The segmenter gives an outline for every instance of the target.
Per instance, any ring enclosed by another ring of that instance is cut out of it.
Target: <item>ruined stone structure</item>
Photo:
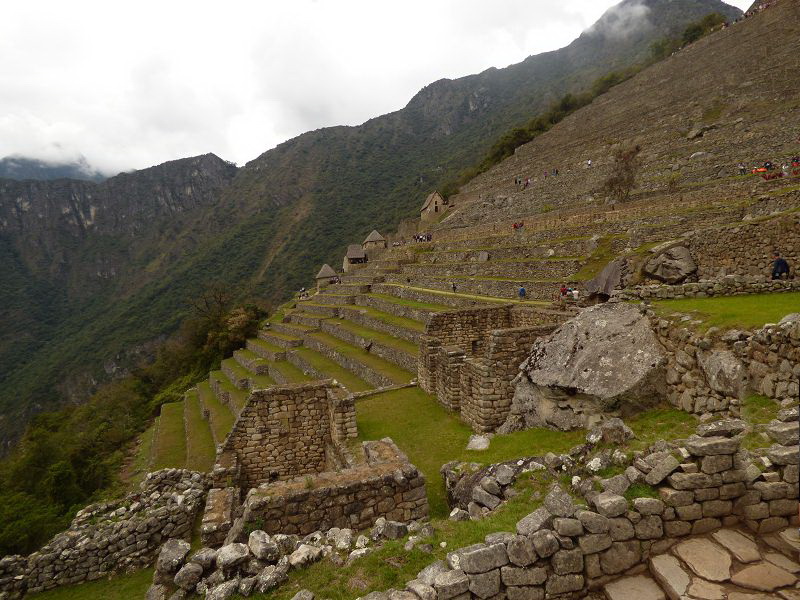
[[[149,473],[142,483],[139,492],[129,494],[123,499],[110,503],[90,505],[79,512],[66,531],[59,534],[39,550],[27,557],[8,556],[0,560],[0,597],[12,598],[61,586],[96,580],[111,574],[128,569],[144,568],[150,565],[163,542],[171,538],[190,539],[195,519],[202,505],[206,485],[205,475],[175,468]]]
[[[386,439],[381,441],[365,442],[361,449],[363,456],[356,457],[354,466],[338,471],[330,471],[307,477],[296,477],[286,481],[260,486],[251,490],[244,501],[243,523],[263,522],[265,531],[272,533],[305,534],[334,527],[362,530],[371,527],[378,517],[404,522],[427,517],[428,510],[424,478],[392,441]]]
[[[427,325],[425,335],[422,339],[418,370],[419,385],[428,392],[436,395],[440,403],[452,410],[460,412],[463,419],[477,431],[492,431],[504,421],[511,403],[511,383],[534,340],[555,328],[552,322],[565,317],[564,313],[510,305],[501,305],[450,311],[433,315]]]
[[[440,195],[438,191],[433,191],[426,199],[420,211],[420,219],[423,223],[429,221],[435,220],[447,207],[447,201]]]
[[[484,542],[450,552],[446,562],[434,562],[404,587],[421,599],[446,600],[455,597],[478,600],[504,594],[508,599],[585,598],[594,590],[611,599],[685,597],[693,576],[714,580],[720,598],[724,587],[746,599],[750,590],[759,590],[791,599],[795,565],[775,556],[775,565],[763,562],[763,556],[778,549],[791,557],[792,548],[781,535],[791,523],[796,525],[798,501],[797,408],[783,411],[767,430],[775,443],[763,457],[754,457],[741,448],[742,421],[720,421],[699,426],[698,435],[673,443],[660,442],[647,452],[639,453],[624,473],[601,481],[603,492],[585,487],[584,505],[554,482],[541,507],[516,522],[516,531],[488,534]],[[539,469],[555,479],[563,472],[554,468],[571,459],[563,455],[550,472],[545,465],[521,459],[516,470],[507,464],[487,468],[474,497],[497,506],[501,500],[486,492],[508,486],[521,472]],[[635,497],[629,500],[623,495],[636,483],[655,487],[658,497]],[[581,461],[566,469],[568,473],[584,472]],[[380,599],[393,597],[392,591],[375,596]],[[756,538],[769,543],[759,548]],[[777,589],[785,589],[789,595],[778,594]]]
[[[377,230],[373,230],[364,241],[362,244],[362,247],[365,251],[385,249],[387,246],[387,241]]]

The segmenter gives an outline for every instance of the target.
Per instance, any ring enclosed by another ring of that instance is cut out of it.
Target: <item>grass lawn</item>
[[[687,438],[694,433],[699,423],[698,419],[691,414],[674,408],[658,408],[647,411],[629,419],[625,419],[625,423],[636,433],[636,439],[630,441],[628,449],[633,450],[642,450],[659,440],[666,439],[680,439]]]
[[[209,421],[215,437],[219,444],[222,442],[231,430],[234,421],[234,417],[229,408],[218,401],[208,382],[203,382],[198,385],[198,394],[202,398],[204,406],[208,409],[210,414]]]
[[[219,382],[221,388],[230,394],[234,403],[239,409],[243,408],[246,403],[248,393],[237,388],[222,371],[212,371],[210,374],[210,378],[212,378]]]
[[[414,375],[392,363],[381,358],[362,349],[347,343],[329,334],[322,332],[310,334],[308,335],[314,338],[326,345],[351,358],[360,362],[387,377],[397,384],[403,384],[407,383],[413,379]]]
[[[153,471],[165,468],[183,468],[186,462],[186,441],[183,416],[183,402],[162,404],[157,431],[154,442],[154,450]]]
[[[417,309],[435,312],[439,312],[453,310],[453,307],[439,304],[422,302],[385,294],[371,293],[366,295],[368,296],[388,302]]]
[[[503,436],[494,436],[488,451],[466,451],[466,446],[472,431],[456,414],[447,411],[439,405],[436,399],[418,388],[406,388],[369,397],[357,402],[356,413],[360,440],[372,440],[390,436],[400,448],[426,477],[431,514],[433,518],[446,517],[448,512],[443,482],[439,469],[448,461],[459,460],[488,464],[523,457],[543,454],[549,451],[562,452],[581,442],[586,432],[560,432],[543,429],[534,429]]]
[[[101,599],[108,600],[139,599],[144,597],[152,582],[153,572],[152,567],[129,574],[121,575],[106,579],[102,579],[78,585],[57,588],[49,591],[26,596],[28,598],[39,600],[97,600]]]
[[[374,389],[371,385],[338,364],[310,348],[301,347],[294,350],[295,353],[302,358],[314,368],[324,375],[334,379],[341,383],[351,392],[359,392]]]
[[[741,417],[748,422],[758,425],[764,425],[775,419],[780,408],[779,404],[773,400],[767,397],[758,395],[752,395],[743,401],[741,407]],[[743,440],[743,447],[751,450],[757,448],[770,446],[772,441],[759,432],[754,431],[747,434]]]
[[[203,418],[197,393],[193,390],[186,393],[184,403],[186,422],[186,468],[203,472],[207,472],[212,469],[215,458],[215,445],[209,423]]]
[[[775,323],[788,314],[800,310],[800,292],[768,294],[663,300],[654,302],[655,309],[660,313],[666,315],[676,312],[687,313],[703,321],[703,328],[715,327],[724,328],[751,328],[763,326],[767,323]]]
[[[313,378],[307,375],[301,370],[294,365],[287,361],[277,361],[272,364],[280,373],[282,373],[289,383],[300,383],[313,380]]]

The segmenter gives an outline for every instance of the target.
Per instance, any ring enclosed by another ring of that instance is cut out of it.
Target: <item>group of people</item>
[[[521,222],[516,222],[512,224],[512,231],[517,231],[524,228],[524,221],[519,221]]]
[[[524,178],[517,175],[514,179],[514,185],[519,189],[524,190],[528,188],[531,182],[531,178],[529,177]],[[559,175],[559,168],[554,168],[551,170],[546,170],[542,173],[545,180],[548,176],[554,177]],[[592,162],[590,159],[587,163],[590,168],[592,163]]]
[[[424,233],[420,234],[415,234],[413,237],[414,241],[418,243],[423,242],[430,242],[432,239],[432,234],[430,233]]]
[[[755,167],[749,171],[753,174],[759,175],[766,180],[794,176],[800,176],[800,156],[793,156],[789,162],[785,163],[779,167],[771,161],[766,161],[760,166]],[[738,170],[740,175],[747,175],[748,169],[744,163],[738,163]]]
[[[580,296],[579,289],[570,287],[563,283],[559,290],[559,300],[563,302],[569,300],[578,301]]]

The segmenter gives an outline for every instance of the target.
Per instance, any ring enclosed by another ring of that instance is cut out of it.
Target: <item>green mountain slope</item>
[[[95,183],[66,181],[28,182],[0,180],[0,247],[3,269],[0,322],[0,440],[11,441],[31,414],[86,395],[94,382],[117,372],[146,349],[148,342],[173,330],[185,312],[186,302],[216,280],[241,297],[257,296],[276,301],[307,282],[320,262],[338,263],[346,243],[366,235],[371,229],[392,230],[402,218],[414,215],[426,194],[483,155],[498,135],[529,119],[566,92],[583,90],[598,76],[642,61],[654,40],[677,34],[690,22],[716,10],[732,17],[740,13],[718,0],[625,0],[566,48],[532,57],[512,66],[454,80],[441,80],[422,89],[402,110],[370,120],[359,127],[333,127],[306,133],[267,152],[238,170],[212,155],[179,161]]]

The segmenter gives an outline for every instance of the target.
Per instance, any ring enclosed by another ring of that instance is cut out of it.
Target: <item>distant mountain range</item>
[[[307,282],[322,262],[339,263],[346,244],[366,236],[373,228],[385,233],[416,212],[429,192],[484,155],[496,137],[531,118],[567,92],[583,91],[598,77],[643,61],[655,39],[678,35],[687,24],[715,11],[734,19],[742,13],[718,0],[624,0],[567,47],[528,58],[518,64],[454,80],[443,79],[426,86],[401,110],[370,120],[357,127],[332,127],[309,132],[269,150],[240,169],[213,155],[188,158],[97,182],[72,180],[34,181],[28,175],[0,181],[0,440],[12,441],[31,414],[86,396],[98,382],[122,370],[154,340],[173,331],[186,312],[187,301],[213,282],[221,282],[240,297],[255,297],[277,302]]]
[[[20,180],[52,180],[64,178],[99,182],[106,178],[103,174],[93,168],[83,156],[76,161],[63,163],[50,163],[40,160],[17,155],[13,155],[0,159],[0,178],[4,178]]]

